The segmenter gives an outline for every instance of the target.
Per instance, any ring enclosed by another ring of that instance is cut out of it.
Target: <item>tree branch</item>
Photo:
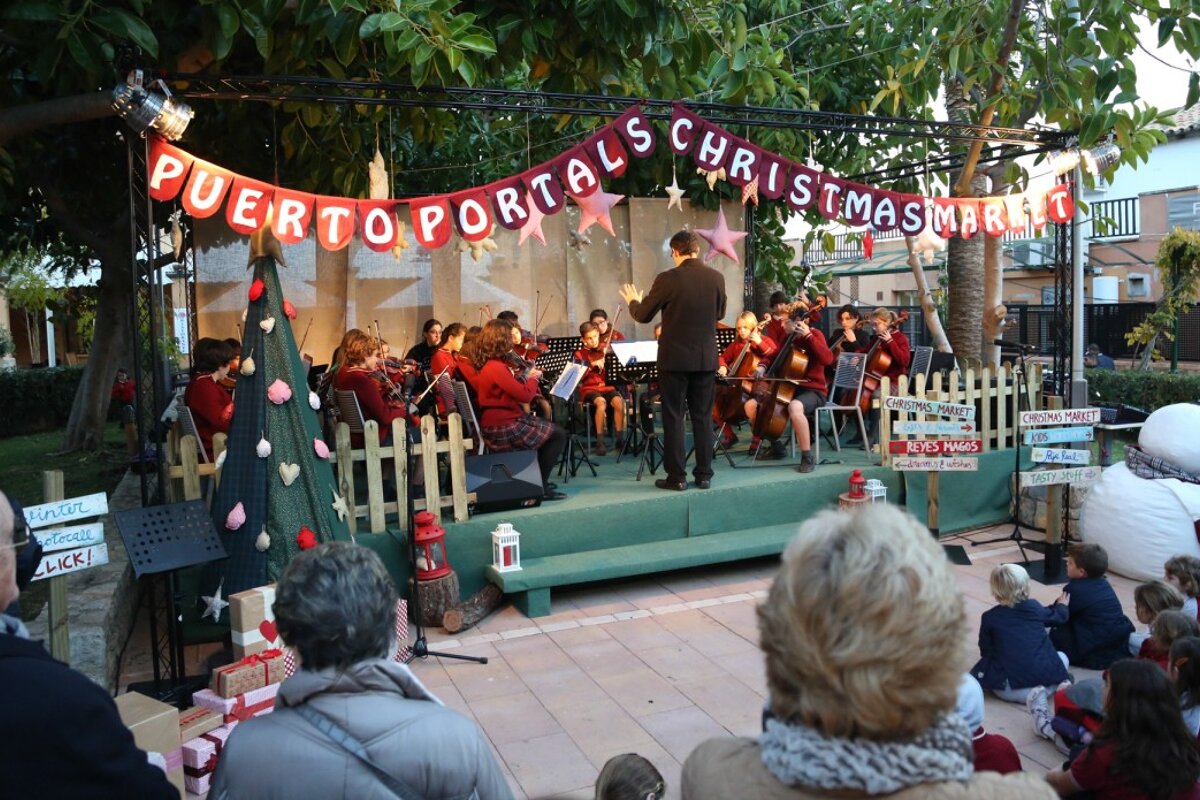
[[[97,119],[115,115],[111,105],[111,95],[107,92],[96,92],[10,107],[0,111],[0,147],[15,139],[43,128]]]
[[[988,96],[997,98],[1002,88],[1009,61],[1015,45],[1020,21],[1026,0],[1010,0],[1010,6],[990,90]],[[970,197],[970,186],[984,143],[981,139],[971,143],[954,195],[961,197]],[[979,122],[980,126],[990,126],[998,104],[998,98],[983,110]]]

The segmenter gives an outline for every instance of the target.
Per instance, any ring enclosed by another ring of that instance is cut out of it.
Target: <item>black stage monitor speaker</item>
[[[544,493],[536,450],[517,451],[470,456],[466,458],[467,477],[467,491],[476,493],[477,498],[473,508],[474,513],[481,513],[539,506]]]

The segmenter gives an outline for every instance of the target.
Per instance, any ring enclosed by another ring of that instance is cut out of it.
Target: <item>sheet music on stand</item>
[[[576,363],[568,363],[564,367],[550,392],[550,394],[565,401],[569,401],[587,371],[587,366]]]
[[[648,340],[646,341],[625,341],[612,343],[612,350],[609,354],[606,363],[607,374],[631,383],[647,383],[657,378],[658,340]]]
[[[732,327],[726,328],[717,328],[715,332],[718,351],[719,353],[732,344],[736,337],[736,328]]]
[[[547,352],[536,359],[535,364],[542,372],[546,380],[552,380],[556,378],[570,360],[572,355],[580,346],[579,337],[555,337],[546,341]]]

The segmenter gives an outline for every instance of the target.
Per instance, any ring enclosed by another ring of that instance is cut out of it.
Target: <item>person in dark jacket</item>
[[[713,445],[711,418],[718,357],[716,323],[726,315],[725,277],[699,260],[700,240],[695,233],[683,229],[670,239],[671,256],[676,268],[658,274],[646,296],[632,284],[623,284],[620,296],[628,303],[631,318],[645,324],[661,311],[663,327],[658,354],[659,379],[663,408],[665,478],[656,480],[654,485],[661,489],[681,491],[686,489],[684,412],[685,404],[692,422],[696,460],[693,476],[697,488],[706,489],[711,486]]]
[[[178,800],[178,792],[168,781],[163,771],[148,762],[146,753],[136,747],[131,733],[122,723],[115,705],[105,691],[87,678],[52,658],[39,642],[30,641],[28,632],[20,619],[0,613],[0,741],[0,774],[4,775],[0,796],[17,798],[94,799],[142,798]],[[14,525],[14,513],[6,496],[0,492],[0,608],[7,608],[19,595],[15,565],[18,551],[31,546],[26,525]],[[14,540],[14,529],[20,530],[20,537]]]
[[[1051,629],[1050,638],[1057,650],[1066,653],[1072,665],[1099,670],[1108,668],[1113,661],[1125,657],[1129,634],[1134,631],[1134,625],[1123,613],[1120,602],[1105,576],[1108,564],[1107,552],[1097,544],[1079,543],[1069,547],[1067,562],[1068,583],[1054,605],[1067,605],[1068,621]]]
[[[1019,564],[1005,564],[994,568],[989,579],[992,592],[999,604],[982,615],[979,637],[980,659],[970,671],[982,687],[1005,701],[1024,703],[1031,689],[1041,686],[1054,687],[1068,678],[1066,667],[1067,656],[1056,652],[1046,632],[1046,625],[1065,623],[1067,619],[1067,607],[1058,605],[1047,608],[1029,597],[1029,576]]]

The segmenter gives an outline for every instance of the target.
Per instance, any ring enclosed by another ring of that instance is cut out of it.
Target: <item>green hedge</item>
[[[1151,411],[1170,404],[1200,401],[1200,373],[1170,373],[1151,371],[1114,370],[1085,370],[1092,402],[1122,403]]]
[[[2,437],[45,431],[65,427],[84,368],[73,367],[0,370],[0,435]]]

